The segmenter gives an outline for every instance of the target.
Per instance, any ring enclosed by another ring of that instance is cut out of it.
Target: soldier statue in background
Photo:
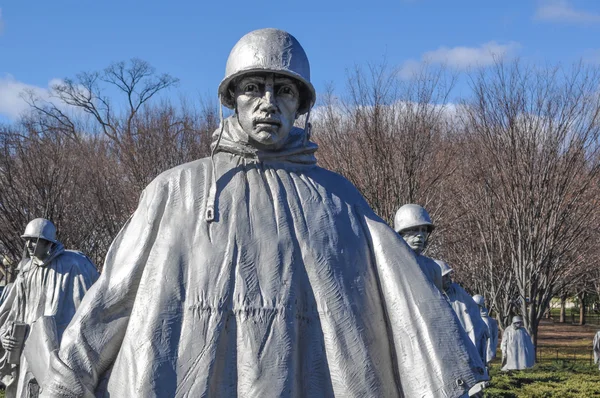
[[[488,327],[481,317],[479,308],[471,296],[457,283],[452,280],[453,269],[445,262],[440,260],[435,260],[441,270],[443,286],[443,291],[454,311],[464,329],[475,346],[483,362],[487,364],[487,345],[489,337]]]
[[[481,295],[473,295],[473,301],[479,306],[480,310],[480,314],[482,319],[488,328],[489,336],[487,343],[486,359],[488,366],[491,361],[496,358],[496,354],[498,343],[498,333],[499,333],[497,321],[494,318],[490,317],[487,309],[485,306],[485,298]]]
[[[52,222],[39,217],[28,224],[22,237],[25,242],[25,254],[18,267],[19,272],[0,307],[0,339],[2,355],[0,362],[0,375],[6,386],[6,398],[20,397],[36,397],[39,387],[30,369],[31,362],[38,361],[36,357],[26,357],[22,352],[27,331],[33,322],[44,316],[54,317],[59,338],[71,319],[88,288],[95,282],[99,275],[94,265],[86,256],[79,252],[67,250],[56,238],[56,230]]]
[[[519,370],[530,368],[534,366],[535,362],[535,350],[530,335],[524,327],[522,316],[514,316],[512,320],[512,324],[505,329],[502,338],[501,346],[502,356],[502,371]]]
[[[428,213],[422,206],[415,204],[406,204],[399,208],[395,215],[394,222],[394,228],[402,237],[409,246],[415,253],[417,257],[417,262],[429,280],[441,291],[442,289],[442,276],[439,266],[430,258],[422,254],[428,243],[429,236],[435,227]]]

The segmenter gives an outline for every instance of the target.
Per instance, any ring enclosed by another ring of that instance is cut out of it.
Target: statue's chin
[[[420,246],[416,246],[412,247],[413,251],[417,253],[417,254],[421,254],[424,248]]]
[[[249,136],[252,140],[256,146],[262,149],[279,149],[282,145],[284,141],[285,136],[273,131],[262,130],[257,132],[252,132]]]

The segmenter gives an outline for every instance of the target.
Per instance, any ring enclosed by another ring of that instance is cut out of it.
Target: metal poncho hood
[[[221,129],[219,127],[213,134],[213,146],[218,144],[215,153],[223,152],[239,156],[241,160],[252,161],[285,162],[309,165],[315,165],[317,161],[314,155],[318,148],[316,144],[308,139],[304,130],[296,127],[292,128],[286,141],[280,149],[270,151],[257,149],[250,143],[250,139],[247,133],[243,131],[236,116],[232,115],[224,120],[225,125],[220,140],[217,139]]]
[[[479,380],[485,379],[483,365],[440,292],[426,279],[408,245],[374,213],[353,185],[340,176],[313,164],[315,145],[306,141],[303,130],[296,130],[281,151],[259,152],[245,144],[233,118],[228,119],[214,162],[217,188],[215,221],[208,223],[202,221],[213,172],[210,157],[168,170],[151,183],[142,194],[138,208],[111,245],[101,277],[85,297],[78,312],[65,333],[42,396],[179,397],[302,397],[307,396],[330,397],[460,397]]]

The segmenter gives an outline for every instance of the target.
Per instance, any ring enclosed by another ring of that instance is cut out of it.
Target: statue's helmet
[[[441,270],[442,276],[444,276],[454,271],[453,270],[446,262],[436,259],[434,261],[439,265]]]
[[[485,306],[485,300],[483,296],[478,294],[476,295],[474,295],[473,298],[474,301],[478,306],[483,307]]]
[[[53,223],[46,219],[42,218],[38,218],[29,222],[26,227],[24,233],[20,238],[27,239],[43,239],[51,242],[56,244],[56,229]]]
[[[394,217],[394,228],[396,232],[401,232],[401,231],[416,227],[423,226],[427,227],[430,233],[435,227],[427,211],[422,206],[415,204],[405,204],[399,208]]]
[[[519,323],[523,323],[523,319],[522,316],[513,316],[512,320],[512,324]]]
[[[232,49],[227,60],[225,77],[220,84],[218,91],[222,104],[231,109],[235,108],[235,100],[231,94],[230,89],[234,80],[246,74],[261,72],[271,72],[290,77],[299,82],[300,96],[300,105],[298,111],[299,115],[308,112],[315,102],[316,96],[315,90],[310,81],[310,66],[306,53],[296,38],[287,32],[271,28],[254,30],[242,37]]]

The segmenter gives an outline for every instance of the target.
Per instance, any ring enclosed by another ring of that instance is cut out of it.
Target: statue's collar
[[[304,130],[296,127],[291,130],[287,140],[282,148],[275,150],[262,150],[252,146],[249,142],[249,138],[240,125],[235,114],[223,120],[225,124],[223,130],[216,152],[225,152],[259,161],[279,161],[306,164],[316,164],[316,160],[315,153],[318,148],[317,144],[308,140]],[[222,128],[218,128],[213,135],[213,146],[217,143],[217,139],[221,129]]]

